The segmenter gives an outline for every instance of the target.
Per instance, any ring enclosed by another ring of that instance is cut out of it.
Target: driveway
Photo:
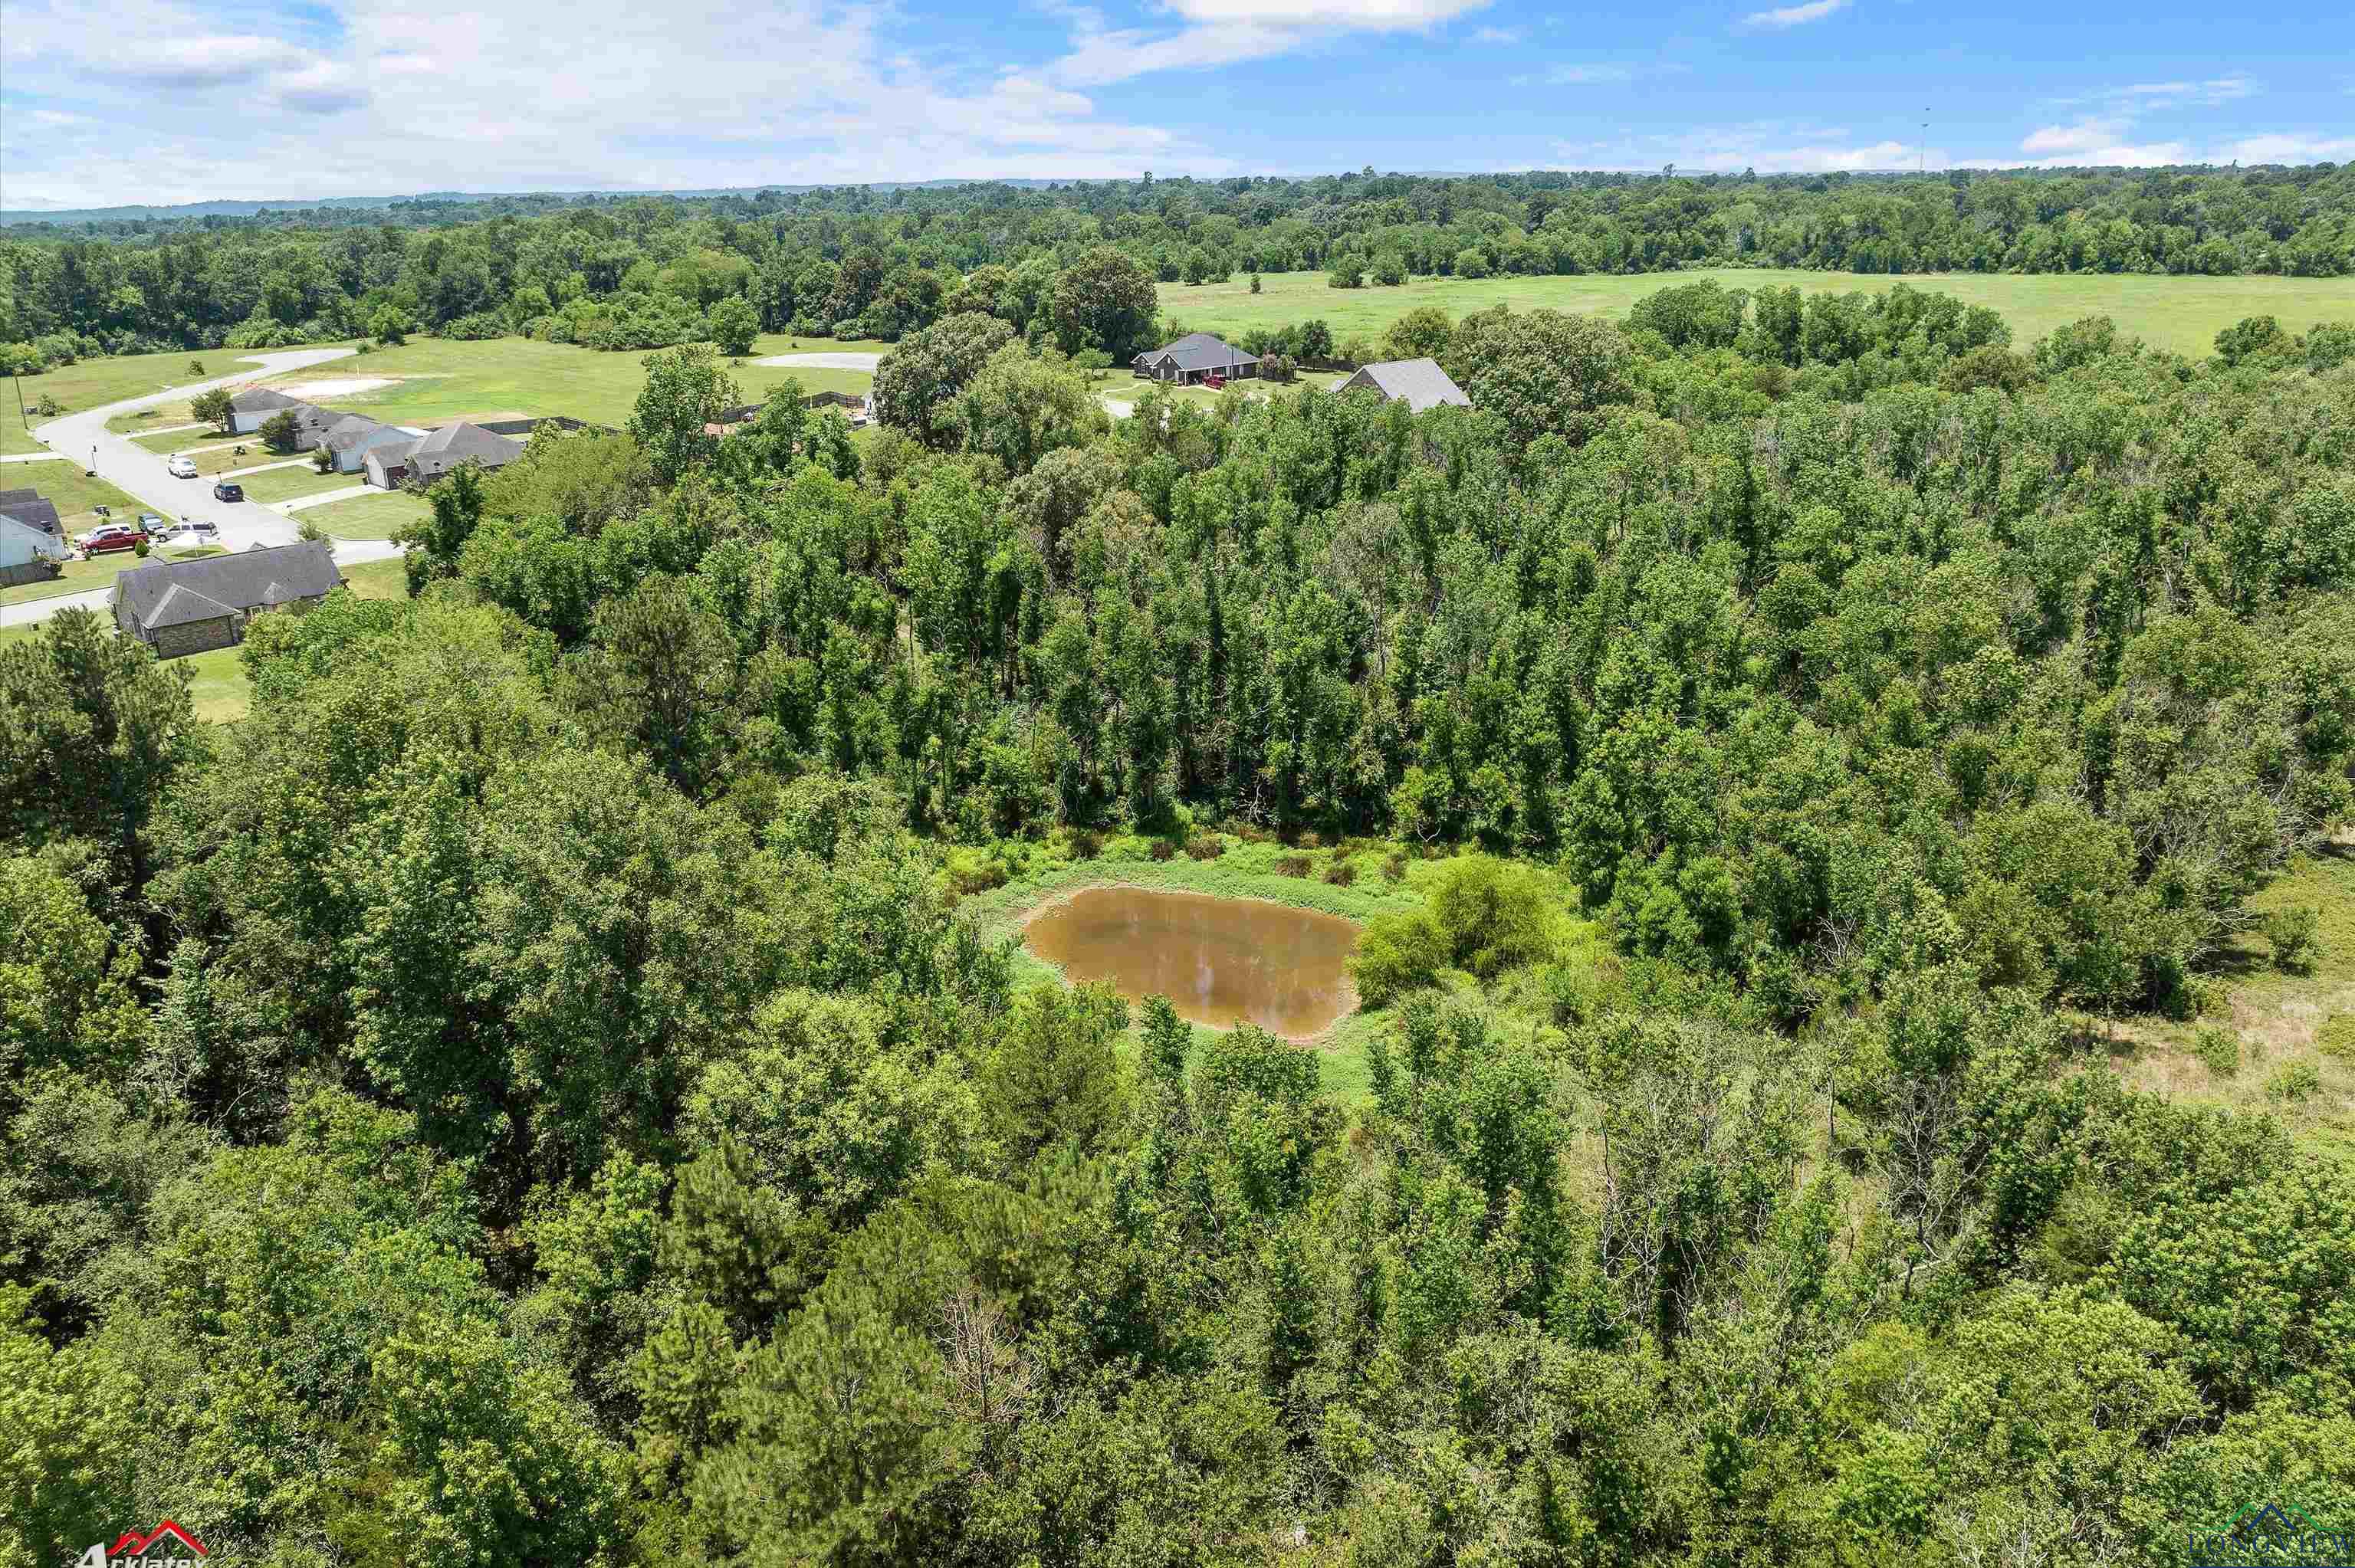
[[[881,355],[877,353],[836,352],[830,353],[813,352],[790,354],[762,358],[752,363],[762,366],[819,368],[873,372],[878,367]]]
[[[167,517],[211,521],[219,526],[222,546],[234,551],[295,542],[295,524],[280,513],[249,503],[223,503],[213,500],[209,480],[176,480],[167,473],[165,454],[150,451],[105,429],[107,421],[117,415],[183,398],[211,387],[237,385],[351,355],[350,347],[336,347],[277,352],[244,356],[239,363],[257,367],[65,416],[35,428],[31,434],[58,453],[94,469],[98,476]]]

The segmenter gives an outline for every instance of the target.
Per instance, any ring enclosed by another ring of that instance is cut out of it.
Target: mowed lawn
[[[294,514],[299,520],[319,526],[334,538],[352,540],[388,540],[395,529],[427,515],[432,509],[426,499],[410,492],[386,492],[302,509]],[[346,568],[347,578],[357,568]]]
[[[2299,333],[2322,321],[2355,321],[2355,278],[1934,274],[1897,277],[1791,270],[1713,269],[1671,273],[1455,279],[1417,278],[1401,286],[1336,290],[1324,273],[1263,274],[1263,292],[1253,296],[1246,274],[1222,284],[1159,286],[1160,311],[1185,330],[1235,334],[1321,318],[1337,336],[1377,336],[1407,310],[1433,304],[1458,316],[1504,302],[1516,310],[1544,308],[1623,318],[1636,302],[1663,288],[1711,277],[1734,289],[1795,285],[1808,292],[1881,291],[1898,282],[1998,310],[2010,324],[2017,348],[2087,315],[2105,314],[2150,345],[2191,356],[2211,355],[2216,333],[2252,314],[2271,314],[2287,330]]]
[[[100,523],[95,507],[108,505],[116,520],[129,521],[151,507],[104,481],[86,476],[80,466],[69,461],[0,464],[0,489],[31,489],[56,504],[68,535],[80,534]]]
[[[265,504],[354,487],[364,482],[365,473],[318,473],[306,461],[293,467],[273,468],[227,482],[242,486],[248,502]]]

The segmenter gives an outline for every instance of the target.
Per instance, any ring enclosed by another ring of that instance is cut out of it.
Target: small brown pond
[[[1026,927],[1025,943],[1035,955],[1059,966],[1074,983],[1105,982],[1135,1002],[1155,993],[1166,996],[1178,1013],[1199,1023],[1224,1028],[1244,1020],[1277,1034],[1301,1039],[1321,1032],[1354,1005],[1354,992],[1345,967],[1359,933],[1357,924],[1337,916],[1259,900],[1124,886],[1090,887],[1040,912]]]

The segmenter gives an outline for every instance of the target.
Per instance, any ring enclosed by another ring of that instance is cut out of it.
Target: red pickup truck
[[[108,523],[81,535],[77,544],[86,556],[112,552],[132,550],[149,542],[150,537],[146,531],[135,523]]]

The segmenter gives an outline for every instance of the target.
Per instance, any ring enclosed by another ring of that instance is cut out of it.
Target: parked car
[[[216,500],[223,502],[243,502],[244,494],[241,485],[229,482],[217,482],[213,488],[213,495]]]
[[[109,523],[82,535],[76,543],[86,556],[131,550],[149,542],[149,536],[144,529],[134,524]]]
[[[191,457],[182,454],[176,454],[169,459],[167,464],[168,472],[175,478],[187,479],[198,477],[198,471]]]
[[[186,519],[170,524],[155,535],[155,543],[165,546],[212,545],[219,543],[218,524],[208,520]]]

